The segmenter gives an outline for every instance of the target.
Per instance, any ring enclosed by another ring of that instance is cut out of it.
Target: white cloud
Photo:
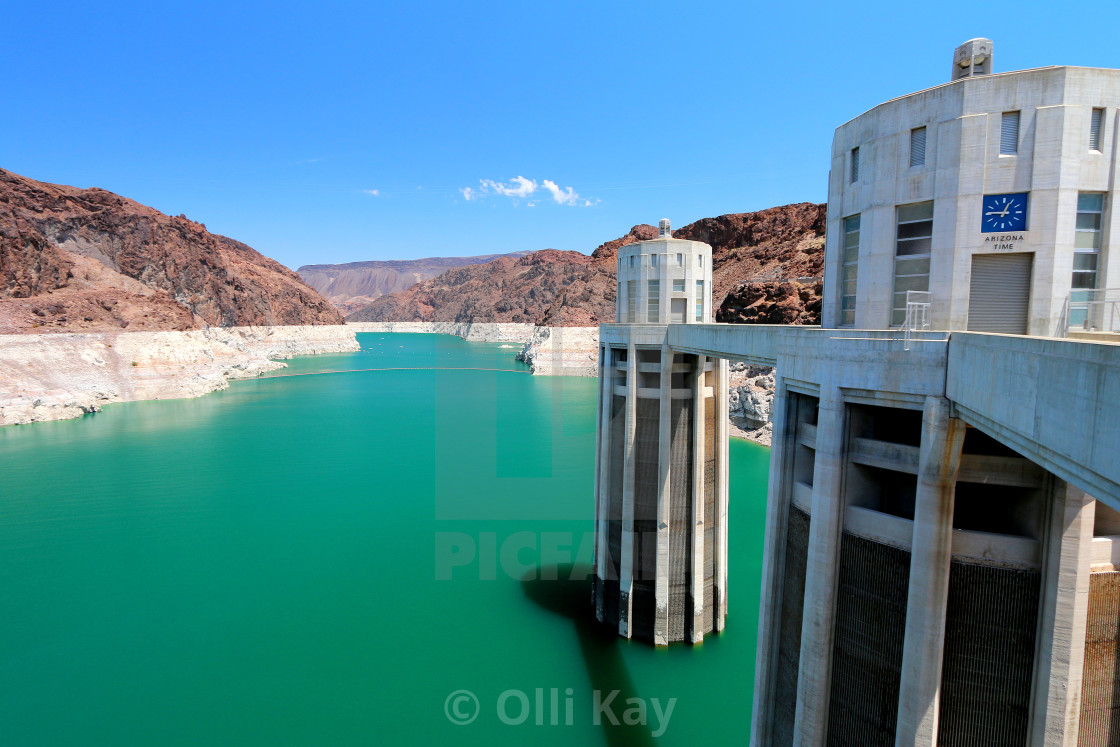
[[[491,180],[481,180],[482,189],[491,191],[496,194],[510,197],[519,198],[527,197],[535,192],[538,188],[537,182],[519,175],[507,184],[505,184]]]
[[[540,182],[519,175],[508,182],[504,183],[488,179],[481,179],[477,188],[467,187],[459,189],[465,200],[469,201],[482,199],[491,195],[505,196],[517,200],[535,195],[541,186],[550,193],[552,199],[558,204],[573,206],[592,206],[596,201],[581,197],[572,187],[560,187],[556,182],[546,179]],[[531,208],[537,205],[536,200],[528,203]]]
[[[549,191],[553,199],[558,203],[563,205],[582,206],[591,206],[591,201],[580,197],[580,195],[574,191],[572,187],[561,188],[554,182],[550,180],[544,180],[543,183],[544,188]]]
[[[367,189],[362,191],[365,192],[363,193],[374,196],[379,196],[379,190],[377,189]]]

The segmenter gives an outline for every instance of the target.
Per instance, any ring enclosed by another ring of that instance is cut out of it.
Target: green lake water
[[[198,399],[116,404],[83,419],[0,428],[0,745],[642,745],[740,744],[748,740],[769,450],[743,441],[731,441],[729,612],[726,631],[696,647],[677,645],[661,650],[621,640],[594,624],[587,578],[593,510],[595,379],[530,376],[510,347],[443,336],[361,334],[362,352],[293,359],[287,368]],[[628,697],[645,703],[647,724],[611,726],[609,715],[624,719]],[[599,726],[594,721],[594,691],[610,703]],[[663,707],[676,698],[668,723],[658,723],[653,698]]]

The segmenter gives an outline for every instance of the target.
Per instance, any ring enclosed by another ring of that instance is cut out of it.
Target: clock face
[[[1013,193],[1015,194],[986,195],[983,199],[982,222],[982,232],[1023,231],[1026,227],[1028,193]]]

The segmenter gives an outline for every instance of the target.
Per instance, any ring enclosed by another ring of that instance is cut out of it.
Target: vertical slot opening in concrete
[[[913,521],[917,484],[916,475],[888,469],[858,464],[850,464],[848,468],[846,490],[848,504]]]
[[[815,430],[818,416],[819,398],[808,395],[793,393],[789,396],[791,401],[790,408],[792,426],[796,435],[792,461],[793,483],[795,491],[811,492],[815,465],[815,447],[809,444],[815,444]]]
[[[868,439],[916,447],[920,446],[922,423],[922,413],[918,410],[859,404],[849,404],[850,437]]]
[[[982,483],[960,482],[956,483],[956,497],[954,505],[953,524],[954,529],[1031,538],[1037,540],[1042,538],[1043,504],[1043,490]]]

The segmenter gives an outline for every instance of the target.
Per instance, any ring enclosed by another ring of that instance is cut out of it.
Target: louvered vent
[[[1000,155],[1016,155],[1018,150],[1020,118],[1020,112],[1003,112],[1000,145]]]
[[[1102,130],[1104,109],[1093,109],[1091,116],[1089,149],[1095,151],[1102,151]]]
[[[925,165],[926,156],[926,127],[921,127],[911,130],[910,157],[910,166],[912,167]]]

